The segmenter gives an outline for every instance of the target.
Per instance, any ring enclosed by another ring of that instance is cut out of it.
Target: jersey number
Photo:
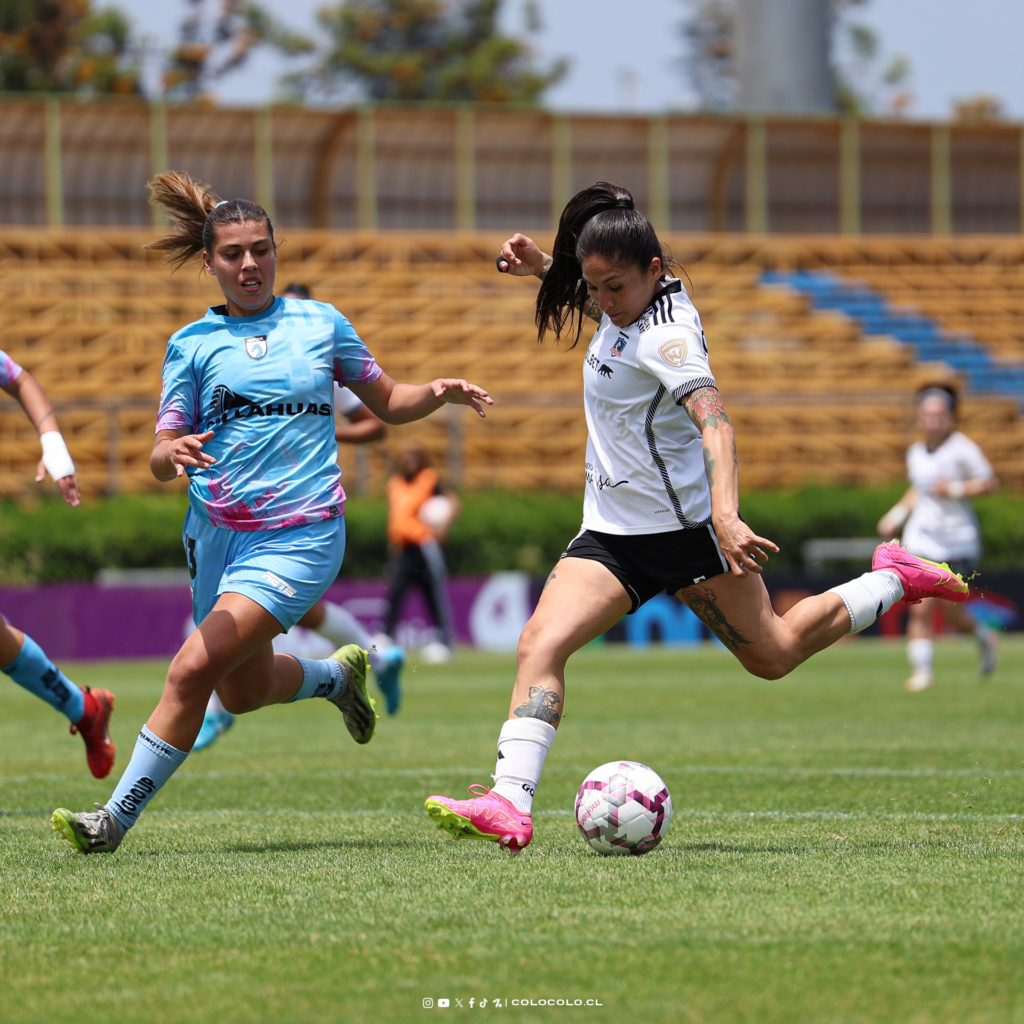
[[[186,547],[190,579],[195,580],[197,573],[197,564],[195,555],[196,539],[186,536]]]

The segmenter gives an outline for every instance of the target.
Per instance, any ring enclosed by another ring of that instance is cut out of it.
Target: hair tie
[[[631,210],[634,208],[634,201],[630,198],[620,198],[616,200],[614,208],[619,208]]]
[[[233,200],[221,200],[215,204],[215,209],[220,207],[221,206],[231,202]]]

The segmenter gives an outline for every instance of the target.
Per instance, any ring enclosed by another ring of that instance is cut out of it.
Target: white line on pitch
[[[664,770],[666,776],[696,774],[851,777],[938,778],[1024,778],[1024,769],[941,768],[836,767],[739,765],[683,765]],[[351,773],[352,777],[380,777],[481,776],[479,768],[463,767],[366,768],[341,766],[331,769],[303,770],[218,770],[198,771],[185,768],[178,778],[202,779],[241,778],[335,777]],[[81,780],[81,773],[35,773],[0,777],[0,782],[7,784],[22,784],[34,782]],[[559,771],[572,771],[585,776],[592,768],[580,765],[553,765]]]

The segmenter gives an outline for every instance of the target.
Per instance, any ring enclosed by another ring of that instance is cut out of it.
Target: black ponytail
[[[644,216],[635,210],[632,196],[626,188],[606,182],[598,182],[572,196],[561,214],[552,254],[553,262],[542,282],[536,302],[536,322],[540,341],[550,329],[558,339],[566,329],[574,334],[573,345],[578,342],[583,322],[583,307],[589,294],[582,278],[582,261],[590,256],[600,256],[622,266],[638,266],[646,269],[654,257],[659,257],[665,270],[674,263],[662,248],[653,228]]]

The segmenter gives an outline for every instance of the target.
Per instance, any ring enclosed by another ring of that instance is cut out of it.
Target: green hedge
[[[180,537],[186,502],[182,493],[113,498],[73,510],[54,500],[28,506],[0,503],[0,583],[93,578],[101,568],[159,568],[184,566]],[[580,527],[581,503],[580,496],[489,492],[463,495],[463,513],[451,532],[447,548],[452,573],[475,574],[515,568],[544,575]],[[800,543],[810,537],[872,536],[876,521],[901,493],[899,486],[877,489],[817,487],[794,492],[752,492],[743,497],[742,513],[755,531],[777,542],[782,552],[771,562],[776,570],[800,568]],[[356,496],[347,506],[348,540],[344,571],[351,576],[379,576],[387,559],[384,499]],[[1019,496],[998,493],[977,502],[989,567],[1024,567],[1024,523]]]

